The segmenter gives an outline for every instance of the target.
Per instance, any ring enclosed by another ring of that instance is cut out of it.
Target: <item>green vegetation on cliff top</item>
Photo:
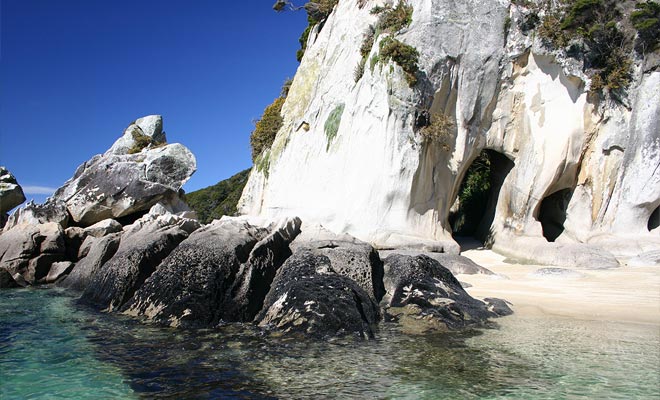
[[[185,201],[197,214],[199,221],[205,224],[210,223],[212,220],[221,218],[224,215],[235,215],[237,212],[237,204],[248,179],[250,169],[246,169],[225,180],[221,181],[214,185],[189,193],[185,194]]]

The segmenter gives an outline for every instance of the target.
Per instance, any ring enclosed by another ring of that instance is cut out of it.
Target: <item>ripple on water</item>
[[[655,327],[553,318],[525,318],[514,316],[501,320],[498,329],[447,335],[403,336],[391,325],[383,325],[376,341],[346,339],[323,342],[266,336],[250,325],[228,325],[212,330],[195,331],[175,330],[145,325],[123,316],[100,314],[78,306],[57,290],[9,290],[0,293],[0,398],[169,398],[394,398],[427,399],[450,398],[472,399],[597,398],[659,398],[658,373],[660,369],[660,331]]]

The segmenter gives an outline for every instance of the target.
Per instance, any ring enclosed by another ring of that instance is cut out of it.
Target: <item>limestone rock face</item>
[[[283,125],[274,141],[252,171],[238,206],[241,213],[269,218],[297,215],[308,223],[319,223],[336,233],[348,233],[381,249],[413,249],[420,252],[459,253],[448,218],[468,168],[484,149],[492,155],[493,189],[480,229],[496,251],[543,264],[620,265],[642,253],[660,250],[660,101],[660,73],[636,59],[627,98],[620,104],[589,96],[590,81],[576,62],[548,49],[537,36],[524,33],[517,22],[527,11],[525,6],[498,0],[458,2],[447,0],[409,0],[413,8],[412,23],[397,34],[396,39],[416,48],[419,53],[417,84],[411,89],[400,66],[377,58],[384,33],[375,40],[362,75],[356,82],[354,72],[361,59],[360,49],[366,29],[378,19],[369,11],[384,1],[340,1],[322,28],[311,31],[303,58],[282,108]],[[444,116],[451,124],[443,140],[424,140],[419,123],[423,115]],[[512,22],[507,34],[504,28],[507,18]],[[336,132],[328,132],[328,125],[337,126]],[[523,243],[534,243],[527,252]]]
[[[374,337],[375,324],[380,320],[380,313],[377,305],[371,298],[368,293],[348,277],[337,274],[332,271],[328,257],[314,254],[304,248],[296,251],[279,269],[264,303],[264,307],[255,319],[260,326],[291,334],[301,334],[322,337],[353,334],[364,337]]]
[[[473,325],[484,324],[488,318],[499,316],[494,312],[489,310],[488,305],[471,297],[462,287],[450,271],[431,258],[423,255],[415,256],[392,254],[385,259],[385,277],[384,281],[387,294],[383,300],[386,306],[389,315],[400,322],[405,330],[419,333],[429,330],[447,330],[460,329]],[[511,309],[505,312],[500,309],[502,305],[498,303],[498,310],[506,315]]]
[[[0,214],[3,215],[26,200],[22,189],[16,180],[16,178],[4,167],[0,166]]]

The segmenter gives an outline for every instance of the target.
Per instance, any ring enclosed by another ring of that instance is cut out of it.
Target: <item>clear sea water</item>
[[[76,305],[72,298],[55,289],[0,290],[0,400],[21,399],[241,398],[474,399],[660,399],[660,328],[656,326],[586,321],[548,317],[508,317],[498,321],[499,328],[459,334],[441,334],[426,336],[410,336],[399,333],[394,326],[383,326],[377,340],[365,341],[351,339],[323,342],[265,336],[251,326],[231,325],[208,331],[185,331],[148,326],[128,317],[96,313]]]

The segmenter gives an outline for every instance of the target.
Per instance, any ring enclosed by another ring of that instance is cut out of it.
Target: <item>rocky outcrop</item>
[[[114,256],[119,246],[121,234],[117,233],[98,238],[91,236],[87,237],[80,250],[86,249],[79,254],[80,261],[75,264],[75,267],[65,279],[59,283],[59,286],[71,289],[77,291],[83,291],[87,288],[94,277],[98,275],[103,265]]]
[[[471,297],[447,268],[443,267],[438,261],[424,255],[414,256],[393,254],[385,258],[385,275],[384,282],[387,293],[383,300],[389,318],[397,320],[407,332],[421,333],[430,330],[442,331],[460,329],[470,326],[483,325],[489,318],[510,314],[511,310],[503,303],[494,300],[492,307]]]
[[[382,58],[380,42],[389,34],[383,32],[373,41],[362,76],[353,74],[363,58],[361,48],[369,26],[377,23],[378,17],[369,11],[384,1],[340,1],[323,25],[311,31],[304,56],[282,108],[283,123],[272,146],[258,159],[238,205],[243,214],[274,218],[292,215],[350,234],[381,249],[413,248],[423,252],[459,253],[448,218],[468,169],[485,149],[491,156],[491,193],[479,226],[488,245],[502,254],[535,262],[585,268],[617,266],[641,253],[660,250],[658,211],[660,204],[660,151],[657,92],[660,87],[660,73],[635,56],[627,97],[620,102],[604,100],[590,93],[590,82],[579,61],[548,48],[538,34],[533,34],[522,24],[536,2],[511,3],[502,1],[460,2],[445,0],[410,0],[413,21],[393,36],[416,49],[419,54],[417,84],[411,88],[401,67]],[[434,118],[449,121],[441,138],[427,139],[422,131]]]
[[[259,326],[291,334],[297,333],[320,337],[353,334],[363,337],[374,337],[376,324],[380,319],[380,313],[377,305],[365,290],[358,286],[356,282],[347,277],[333,272],[329,257],[317,255],[303,248],[292,255],[278,271],[264,303],[264,307],[255,319]]]
[[[160,262],[188,236],[188,232],[181,228],[176,222],[184,223],[184,221],[172,221],[161,217],[153,218],[149,214],[129,227],[123,235],[116,253],[108,262],[104,264],[98,274],[93,275],[81,297],[81,301],[101,309],[112,311],[118,309],[126,303],[156,269]]]
[[[21,204],[26,200],[22,189],[13,175],[4,167],[0,166],[0,229],[3,227],[6,221],[7,217],[6,215],[8,211]]]
[[[464,274],[469,275],[481,274],[486,275],[494,275],[494,273],[488,269],[463,256],[444,253],[436,253],[422,252],[411,250],[388,250],[379,252],[381,257],[385,258],[393,254],[413,256],[423,255],[438,261],[442,266],[446,268],[454,275]]]
[[[198,327],[209,327],[217,325],[220,320],[225,318],[225,313],[231,306],[230,289],[241,264],[247,261],[253,248],[266,232],[243,222],[225,220],[215,222],[193,233],[165,259],[154,275],[150,277],[125,307],[125,312],[132,315],[141,315],[152,321],[173,326]]]
[[[54,193],[54,198],[63,202],[72,218],[77,224],[88,226],[108,218],[120,218],[147,211],[162,199],[178,192],[195,170],[196,166],[195,158],[189,150],[180,144],[172,144],[161,147],[150,149],[134,154],[108,154],[95,157],[81,166],[72,179]]]
[[[63,227],[68,227],[69,216],[64,203],[53,199],[48,199],[44,204],[37,204],[32,201],[28,202],[25,206],[15,210],[9,217],[4,229],[6,231],[16,226],[23,225],[36,225],[50,223],[55,223]]]
[[[97,155],[78,167],[73,176],[43,204],[30,203],[10,216],[5,230],[21,224],[42,224],[48,222],[56,222],[65,228],[69,225],[88,227],[106,219],[122,219],[124,223],[130,223],[159,203],[167,213],[190,213],[190,209],[181,199],[181,188],[196,170],[196,158],[185,146],[177,143],[167,144],[160,116],[147,116],[137,120],[128,127],[124,133],[106,153]],[[185,217],[193,217],[191,213]]]
[[[66,260],[64,230],[57,223],[48,223],[39,225],[21,225],[0,235],[0,270],[5,270],[16,279],[19,275],[27,284],[35,284],[47,276],[53,263]]]
[[[330,262],[330,268],[334,273],[348,277],[355,282],[370,295],[372,299],[378,302],[384,294],[383,279],[383,266],[378,253],[371,245],[348,235],[337,235],[319,226],[308,225],[302,234],[292,244],[293,250],[305,249],[313,254],[327,257]]]

